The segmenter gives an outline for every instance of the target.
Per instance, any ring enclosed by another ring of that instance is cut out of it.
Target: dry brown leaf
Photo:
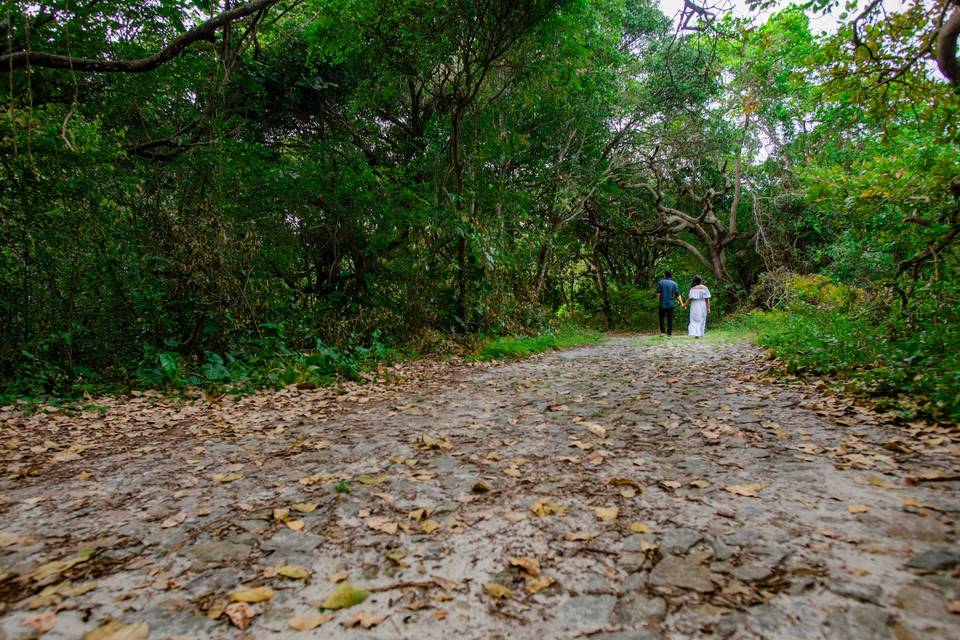
[[[531,594],[535,594],[545,589],[555,583],[556,579],[550,576],[544,575],[537,577],[527,577],[525,583],[527,591]]]
[[[766,485],[763,483],[753,483],[751,484],[726,486],[724,490],[733,494],[748,497],[757,497],[759,491],[763,489]]]
[[[366,525],[370,528],[388,534],[395,534],[398,529],[398,523],[382,517],[374,517],[366,520]]]
[[[325,623],[330,621],[334,618],[333,614],[311,613],[301,617],[295,617],[288,620],[288,626],[292,629],[300,631],[309,631]]]
[[[229,483],[243,478],[243,474],[236,472],[226,474],[212,474],[211,479],[217,482],[224,483]]]
[[[168,518],[162,522],[161,527],[164,528],[170,528],[175,527],[183,523],[188,515],[184,511],[177,514]]]
[[[242,630],[248,626],[253,617],[257,615],[256,610],[247,603],[243,602],[234,602],[226,607],[225,612],[232,623],[238,628]]]
[[[437,522],[431,519],[427,519],[420,524],[421,531],[428,534],[432,533],[437,530],[440,526]]]
[[[682,487],[682,483],[677,481],[667,480],[659,483],[666,488],[674,489],[678,489]]]
[[[851,504],[847,506],[848,512],[853,513],[865,513],[869,511],[869,507],[865,505],[861,504]]]
[[[563,535],[564,539],[570,541],[587,541],[600,536],[600,532],[577,531],[575,532],[565,532]]]
[[[234,602],[253,603],[261,602],[269,600],[274,596],[274,590],[269,587],[264,586],[260,587],[242,587],[232,591],[229,595],[229,599]]]
[[[274,508],[272,512],[273,518],[276,521],[281,522],[285,520],[289,517],[289,508]]]
[[[960,599],[954,599],[946,601],[946,608],[948,612],[955,614],[960,614]]]
[[[619,514],[619,508],[616,506],[612,506],[608,507],[595,507],[595,513],[596,519],[602,522],[612,522],[616,520]]]
[[[46,612],[38,613],[29,615],[24,618],[23,624],[27,626],[32,627],[37,635],[41,635],[52,629],[56,622],[56,614],[50,610]]]
[[[290,506],[292,509],[298,512],[303,513],[311,513],[316,510],[319,505],[319,502],[313,502],[309,503],[296,503]]]
[[[690,485],[699,488],[708,488],[710,485],[709,481],[702,479],[694,479],[689,482]]]
[[[149,625],[145,622],[126,624],[116,620],[112,620],[104,625],[88,632],[83,636],[83,640],[144,640],[149,636],[150,630]]]
[[[620,495],[625,498],[634,498],[637,494],[637,490],[631,487],[626,487],[620,491]]]
[[[522,521],[527,519],[527,514],[520,512],[515,512],[511,511],[504,514],[504,518],[509,521],[514,523]]]
[[[333,574],[327,577],[327,580],[333,583],[338,583],[344,581],[349,575],[345,572],[341,571]]]
[[[505,586],[498,583],[487,583],[482,585],[489,595],[498,600],[508,598],[512,598],[513,592]]]
[[[504,474],[511,477],[518,478],[522,476],[522,472],[515,466],[511,466],[503,470]]]
[[[388,614],[382,614],[366,612],[357,612],[349,621],[342,623],[348,628],[359,626],[365,629],[369,629],[383,622],[388,616]]]
[[[588,431],[599,438],[604,438],[606,435],[606,429],[600,425],[595,423],[589,422],[583,422],[582,425],[587,428]]]
[[[540,575],[540,567],[539,562],[535,559],[527,557],[515,557],[509,559],[509,564],[512,566],[519,567],[528,574],[535,577]]]

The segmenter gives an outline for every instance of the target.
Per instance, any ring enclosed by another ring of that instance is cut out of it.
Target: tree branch
[[[280,0],[256,0],[217,15],[177,37],[154,55],[144,58],[129,60],[107,60],[91,58],[74,58],[68,55],[64,55],[32,51],[20,51],[0,56],[0,68],[11,70],[28,66],[100,73],[108,72],[135,73],[150,71],[178,56],[189,46],[200,41],[213,41],[215,32],[220,28],[277,4]]]

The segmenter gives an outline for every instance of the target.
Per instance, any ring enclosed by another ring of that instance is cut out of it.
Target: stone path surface
[[[450,638],[589,638],[611,640],[670,638],[960,638],[960,554],[956,520],[960,507],[957,433],[934,425],[900,425],[811,386],[768,381],[763,351],[748,345],[625,338],[505,365],[437,365],[425,373],[398,366],[384,372],[389,381],[331,391],[291,389],[239,399],[170,400],[146,395],[109,402],[91,411],[24,416],[9,409],[0,412],[0,638]],[[332,591],[367,590],[363,602],[340,610],[320,611]]]

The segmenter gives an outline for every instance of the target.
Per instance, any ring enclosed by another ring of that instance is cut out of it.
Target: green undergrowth
[[[525,358],[538,353],[569,348],[581,345],[599,343],[603,338],[603,334],[596,330],[576,325],[562,325],[535,336],[509,336],[493,338],[482,344],[478,352],[474,357],[479,360],[505,360]]]
[[[854,313],[849,310],[798,305],[783,311],[754,311],[730,320],[725,330],[752,336],[753,341],[766,348],[783,363],[785,372],[807,378],[819,378],[842,385],[846,391],[873,398],[879,408],[893,411],[906,420],[923,417],[952,422],[960,421],[960,336],[951,324],[935,325],[914,331],[891,329],[889,320],[877,318],[866,312]]]

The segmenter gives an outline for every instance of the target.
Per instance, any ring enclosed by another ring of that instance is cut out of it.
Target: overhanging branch
[[[222,13],[202,23],[196,27],[180,35],[152,56],[130,60],[107,60],[91,58],[75,58],[71,56],[33,51],[20,51],[0,56],[0,68],[12,70],[28,66],[86,72],[107,73],[139,73],[153,70],[181,54],[190,45],[202,41],[212,41],[218,29],[277,4],[280,0],[255,0]]]

